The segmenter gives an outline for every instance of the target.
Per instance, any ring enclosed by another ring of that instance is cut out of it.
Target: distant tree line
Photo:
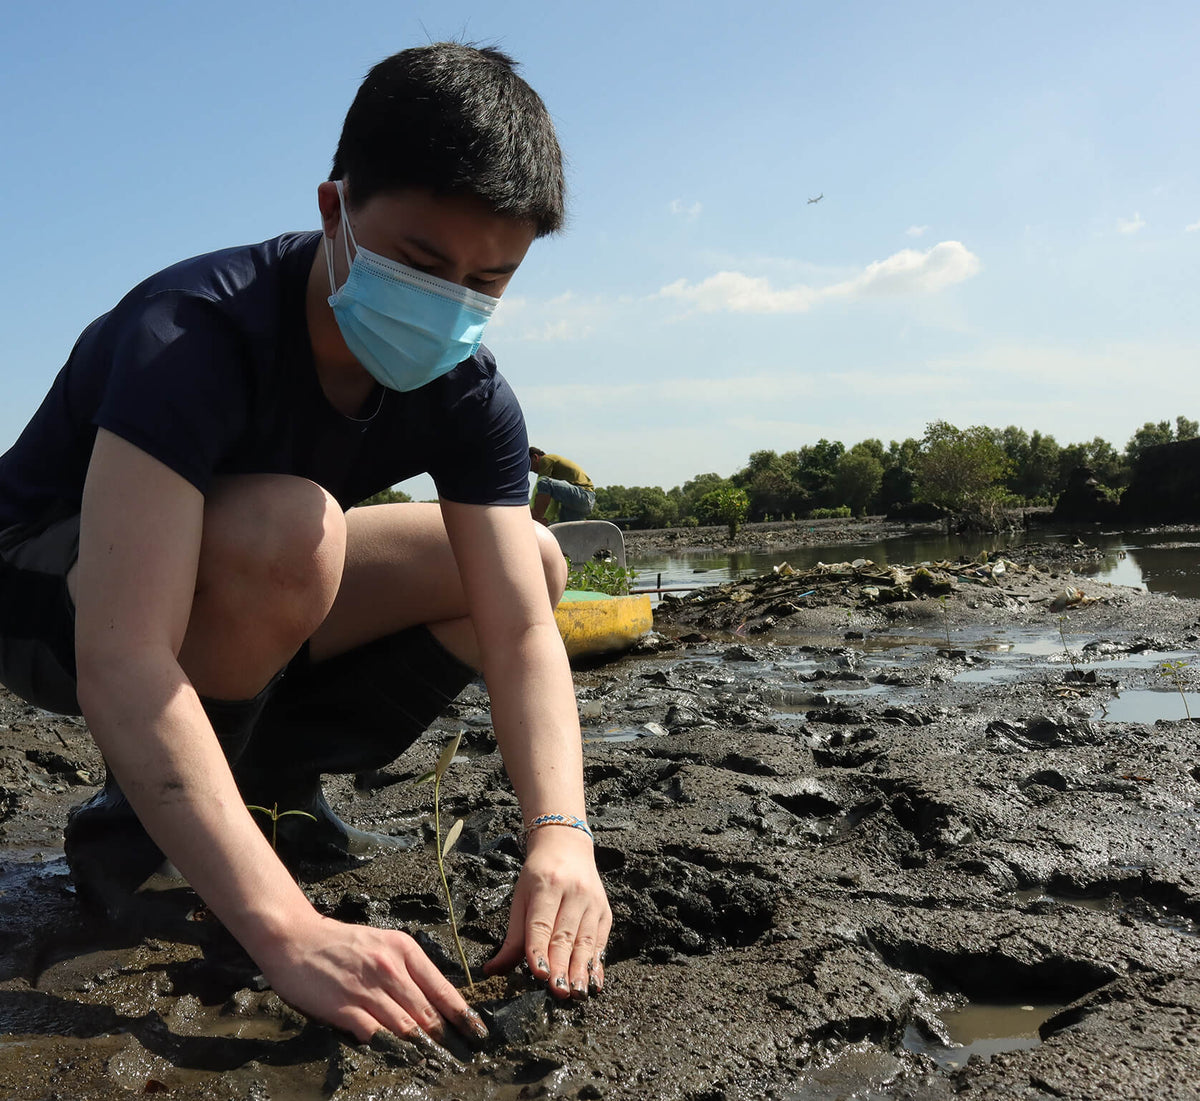
[[[1053,505],[1076,469],[1087,466],[1103,489],[1114,496],[1127,485],[1136,459],[1149,446],[1198,437],[1200,424],[1181,415],[1173,421],[1148,422],[1136,431],[1120,453],[1103,438],[1060,446],[1052,436],[1011,426],[1000,430],[979,425],[961,429],[943,420],[929,423],[922,438],[884,443],[870,438],[848,447],[826,439],[781,454],[768,450],[752,452],[746,466],[726,479],[715,473],[701,474],[675,488],[599,486],[594,519],[622,519],[635,529],[727,523],[732,533],[740,522],[844,515],[880,514],[919,504],[951,511]]]

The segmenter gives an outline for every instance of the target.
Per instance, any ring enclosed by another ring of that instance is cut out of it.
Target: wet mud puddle
[[[964,1065],[974,1054],[987,1058],[1003,1052],[1032,1049],[1042,1043],[1038,1029],[1044,1022],[1064,1008],[1064,1004],[994,1004],[970,1002],[942,1012],[939,1019],[945,1030],[944,1038],[928,1036],[915,1025],[910,1025],[905,1033],[904,1046],[908,1051],[929,1056],[944,1070],[953,1070]]]

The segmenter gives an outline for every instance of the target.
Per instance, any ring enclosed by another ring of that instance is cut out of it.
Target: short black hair
[[[562,155],[548,111],[538,94],[516,73],[516,62],[496,48],[445,42],[403,50],[376,64],[365,77],[347,114],[332,165],[330,180],[345,179],[348,200],[359,206],[377,194],[417,187],[439,195],[470,194],[484,200],[498,213],[533,223],[538,237],[559,231],[564,219],[564,183]]]

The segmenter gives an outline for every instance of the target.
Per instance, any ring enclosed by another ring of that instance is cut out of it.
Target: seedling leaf
[[[271,843],[273,850],[277,850],[277,835],[278,823],[281,818],[293,815],[305,816],[315,822],[317,817],[306,811],[298,809],[292,809],[281,812],[278,811],[278,806],[276,802],[270,809],[259,805],[246,804],[247,810],[260,812],[268,816],[272,824]]]
[[[306,817],[315,822],[317,821],[317,817],[309,812],[297,809],[293,809],[278,813],[277,817],[281,818],[292,815],[297,815]]]
[[[460,818],[456,820],[447,832],[442,851],[443,859],[453,850],[462,832],[464,824],[464,820]]]
[[[439,779],[444,776],[457,752],[464,731],[460,730],[456,736],[445,746],[441,754],[435,770],[436,775]]]
[[[431,770],[423,774],[414,781],[412,785],[417,786],[432,781],[436,778],[437,774],[435,771]]]

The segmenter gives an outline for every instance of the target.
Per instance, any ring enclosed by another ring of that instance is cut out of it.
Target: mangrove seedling
[[[433,800],[435,837],[435,851],[440,878],[447,903],[451,933],[466,977],[468,988],[474,990],[474,984],[457,928],[457,921],[445,869],[445,859],[457,843],[464,825],[463,818],[456,819],[449,829],[443,842],[440,826],[440,788],[442,779],[449,768],[458,750],[464,731],[460,730],[456,736],[444,747],[435,768],[418,779],[417,784],[433,780],[434,788]]]
[[[1189,666],[1189,662],[1182,660],[1169,660],[1161,663],[1158,668],[1159,675],[1171,679],[1179,693],[1183,703],[1186,717],[1190,721],[1191,717],[1186,694],[1184,690],[1185,673]]]
[[[257,805],[247,805],[247,809],[253,812],[256,811],[267,815],[272,825],[271,840],[272,848],[277,849],[277,828],[279,820],[285,817],[293,815],[306,817],[316,822],[316,817],[307,811],[295,809],[279,812],[277,802],[270,809]]]
[[[1074,655],[1067,642],[1065,635],[1065,616],[1059,616],[1058,620],[1061,640],[1064,648],[1064,653],[1071,666],[1073,673],[1078,674],[1078,667]]]
[[[948,603],[946,594],[939,598],[942,610],[945,635],[948,648],[951,643],[950,633]]]

